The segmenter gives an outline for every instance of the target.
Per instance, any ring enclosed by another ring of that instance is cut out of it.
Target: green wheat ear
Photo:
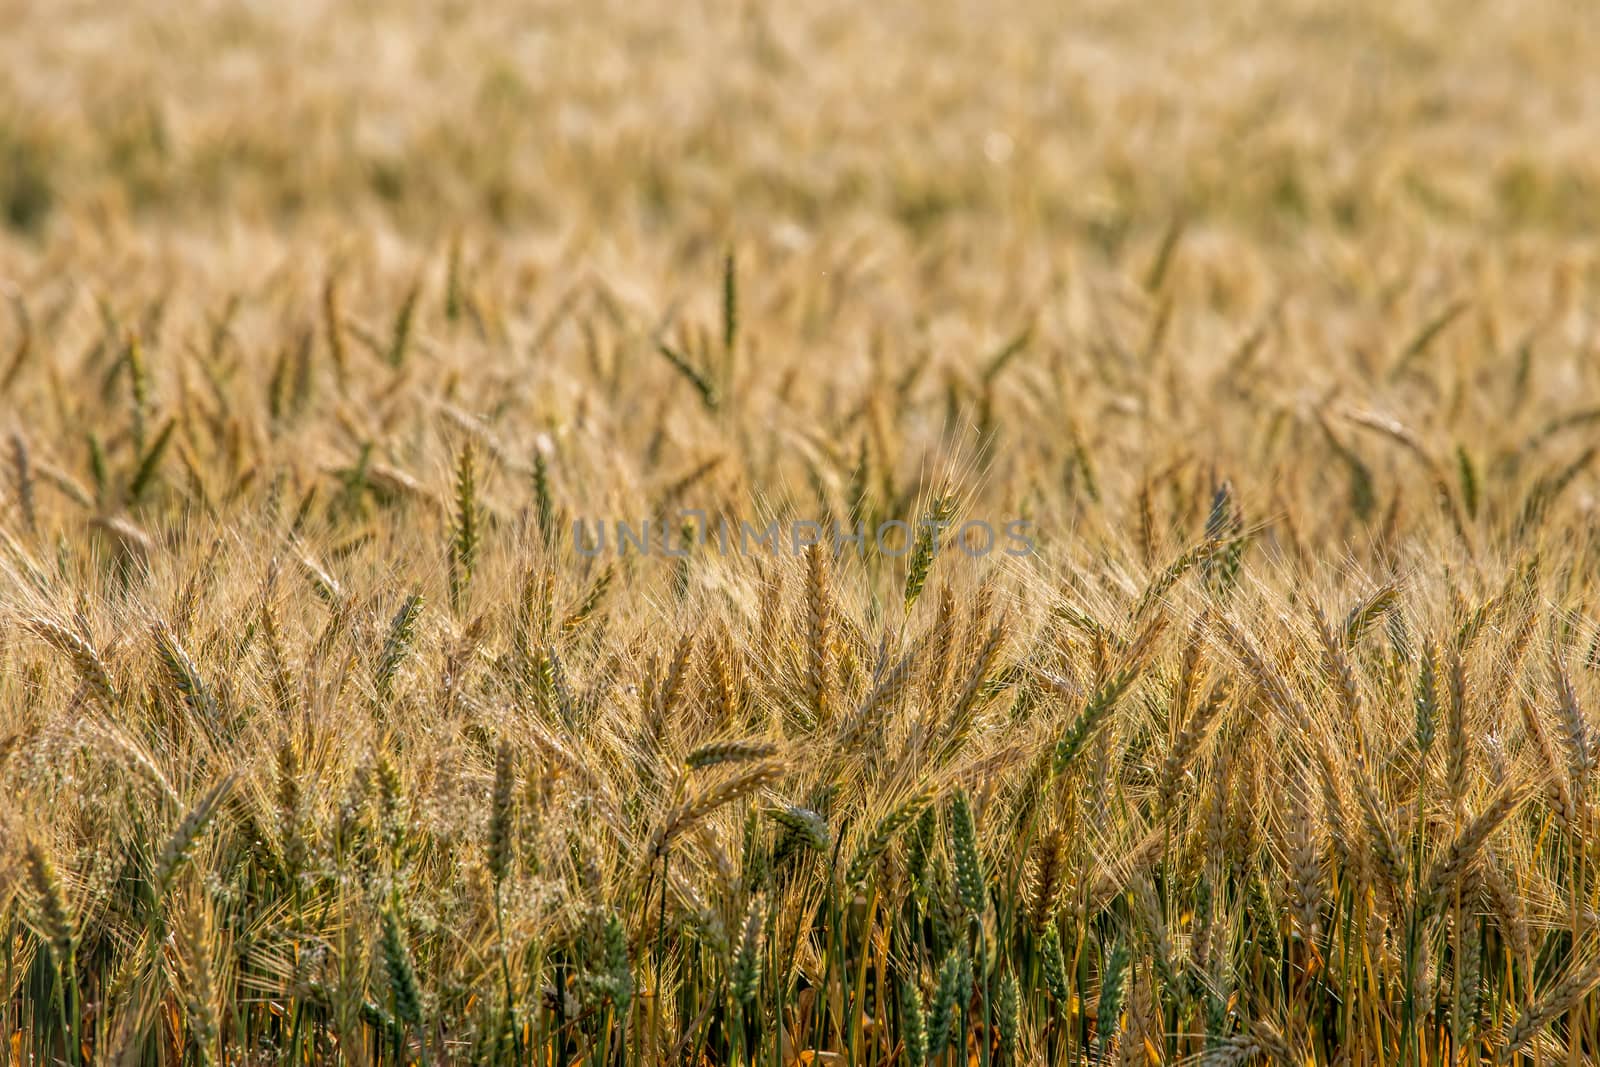
[[[449,549],[449,586],[452,611],[460,612],[462,599],[473,575],[478,553],[480,536],[479,509],[476,492],[476,460],[474,448],[469,440],[458,457],[455,482],[455,507]]]
[[[958,1022],[958,1013],[964,1005],[963,990],[964,962],[960,948],[952,948],[946,956],[940,970],[931,1010],[928,1015],[927,1028],[927,1049],[930,1059],[937,1060],[949,1043]]]
[[[955,862],[957,886],[962,907],[969,915],[982,916],[986,903],[986,884],[977,839],[975,820],[969,799],[964,791],[956,794],[951,805],[951,844]]]
[[[954,498],[946,492],[937,497],[927,513],[922,517],[907,570],[904,594],[905,609],[909,613],[923,591],[938,549],[936,531],[952,519],[956,511]]]
[[[928,1046],[927,1023],[921,997],[914,983],[906,982],[901,989],[901,1029],[907,1067],[925,1067],[929,1050]]]
[[[416,310],[421,290],[420,280],[412,284],[397,311],[386,359],[389,366],[397,368],[403,365],[411,344]]]

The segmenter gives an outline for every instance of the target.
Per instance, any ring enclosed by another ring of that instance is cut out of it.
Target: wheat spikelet
[[[26,855],[29,877],[35,895],[45,938],[58,961],[65,961],[72,955],[75,940],[74,927],[64,885],[45,849],[36,841],[30,841],[26,847]],[[58,966],[65,966],[64,962],[58,962]]]
[[[1315,943],[1320,931],[1319,917],[1323,900],[1321,860],[1315,845],[1314,830],[1303,766],[1296,762],[1291,770],[1283,794],[1287,824],[1285,847],[1291,895],[1301,934],[1308,942]]]
[[[220,1032],[219,1014],[216,1004],[216,991],[212,976],[210,945],[213,934],[207,911],[201,906],[191,906],[176,925],[175,934],[185,985],[184,1009],[188,1019],[191,1039],[203,1064],[217,1063],[216,1047]]]
[[[603,603],[615,577],[615,566],[608,563],[596,576],[585,592],[583,598],[561,622],[561,633],[570,634],[583,628],[587,622],[593,618]]]
[[[26,620],[26,625],[49,644],[68,657],[84,686],[108,709],[116,705],[118,696],[109,667],[90,643],[74,631],[47,618],[36,616]]]
[[[1557,697],[1557,710],[1562,729],[1562,739],[1566,746],[1569,771],[1572,780],[1577,783],[1583,782],[1592,764],[1588,729],[1567,669],[1565,657],[1559,645],[1552,641],[1551,655],[1552,671]]]
[[[1563,978],[1538,1001],[1527,1008],[1506,1034],[1497,1055],[1500,1062],[1505,1062],[1554,1021],[1574,1006],[1600,982],[1600,957],[1581,965],[1574,961]]]
[[[978,844],[975,820],[969,799],[964,792],[957,792],[950,804],[950,842],[956,866],[956,880],[962,907],[970,915],[982,916],[987,906],[986,880]]]
[[[722,807],[744,798],[772,784],[783,772],[785,764],[780,758],[759,763],[740,771],[732,776],[693,795],[671,810],[655,834],[648,852],[653,858],[663,855],[675,838],[692,829]]]
[[[796,840],[804,843],[813,850],[819,852],[826,852],[831,840],[826,821],[816,812],[796,805],[780,809],[769,809],[767,814]]]
[[[1468,755],[1467,712],[1468,693],[1466,669],[1459,645],[1452,644],[1446,653],[1445,669],[1447,696],[1447,725],[1446,782],[1453,811],[1459,812],[1466,796]]]
[[[509,742],[502,741],[497,750],[491,808],[488,856],[490,874],[497,886],[505,882],[510,872],[512,859],[512,831],[515,814],[515,787],[516,767],[515,754]]]
[[[422,998],[410,950],[400,925],[398,900],[382,908],[380,946],[382,963],[389,987],[396,1020],[404,1026],[420,1028],[423,1018]]]
[[[1533,964],[1532,939],[1522,897],[1510,883],[1494,855],[1486,855],[1479,869],[1495,918],[1516,960],[1521,962],[1525,973],[1531,971]]]
[[[194,662],[165,623],[157,622],[153,628],[153,635],[159,658],[165,670],[167,680],[193,714],[208,723],[216,717],[216,703]]]
[[[1572,832],[1577,828],[1577,817],[1566,764],[1560,760],[1541,718],[1530,702],[1523,700],[1520,705],[1524,725],[1542,761],[1547,798],[1554,816],[1565,830]]]
[[[413,592],[404,599],[390,622],[381,652],[374,669],[374,685],[380,696],[387,696],[399,668],[411,649],[424,600],[419,592]]]
[[[863,886],[871,875],[873,869],[886,851],[893,839],[931,804],[933,797],[932,790],[923,790],[904,800],[878,821],[867,836],[863,838],[846,870],[845,884],[851,886]]]
[[[1159,791],[1163,809],[1170,811],[1175,801],[1179,782],[1193,763],[1213,723],[1226,705],[1230,692],[1228,682],[1220,681],[1212,689],[1204,702],[1197,708],[1175,738],[1162,765],[1159,781]]]
[[[836,750],[848,753],[897,702],[909,683],[917,663],[920,646],[910,650],[890,669],[879,678],[855,712],[841,724],[835,743]]]
[[[1424,911],[1439,905],[1478,856],[1489,838],[1517,809],[1525,798],[1524,790],[1508,784],[1501,789],[1480,814],[1466,824],[1431,868],[1422,884],[1419,899]]]
[[[904,605],[908,615],[923,591],[934,560],[939,550],[938,537],[943,528],[950,523],[956,513],[956,500],[946,491],[940,491],[934,498],[930,506],[921,518],[907,568],[904,590]]]
[[[685,764],[692,769],[704,769],[727,763],[743,763],[770,758],[779,752],[778,746],[770,742],[755,740],[728,740],[703,745],[695,749],[686,757]]]
[[[1064,881],[1065,843],[1061,830],[1053,830],[1035,847],[1036,858],[1032,883],[1032,897],[1028,913],[1034,930],[1042,934],[1052,923]]]
[[[950,1041],[957,1023],[957,1013],[965,1011],[966,1003],[963,975],[963,960],[958,950],[951,949],[941,964],[931,1007],[927,1019],[927,1049],[930,1060],[935,1060],[943,1054]]]
[[[820,544],[812,544],[807,551],[806,609],[807,693],[810,709],[817,722],[827,722],[831,712],[831,674],[832,626],[829,584],[826,559]]]
[[[1343,714],[1352,722],[1360,721],[1361,704],[1359,688],[1354,671],[1345,652],[1355,641],[1341,639],[1340,635],[1336,634],[1320,606],[1312,602],[1310,609],[1323,649],[1323,660],[1325,669],[1334,681]]]
[[[230,772],[212,786],[190,810],[169,836],[158,855],[153,874],[153,883],[158,900],[165,893],[178,869],[187,861],[198,839],[231,792],[238,778],[237,772]]]
[[[740,943],[733,971],[732,984],[733,996],[738,1003],[747,1005],[755,1000],[761,982],[764,926],[766,910],[766,900],[758,894],[751,898],[747,911]]]

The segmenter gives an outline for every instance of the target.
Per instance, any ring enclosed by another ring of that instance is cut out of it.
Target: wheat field
[[[638,2],[46,4],[0,0],[0,970],[0,1060],[14,1064],[859,1065],[1155,1064],[1576,1065],[1600,1060],[1600,569],[1600,62],[1600,19],[1562,0],[883,3]]]

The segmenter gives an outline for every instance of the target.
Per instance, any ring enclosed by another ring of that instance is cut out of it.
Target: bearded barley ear
[[[61,995],[57,1002],[69,1062],[74,1065],[81,1064],[79,1032],[80,1024],[79,997],[74,924],[65,887],[47,853],[36,840],[30,840],[26,848],[28,876],[36,897],[40,924],[55,969]]]
[[[823,723],[828,720],[831,710],[831,693],[832,609],[826,560],[819,544],[812,544],[807,551],[806,613],[807,693],[811,710],[816,722]]]
[[[37,534],[38,529],[33,476],[28,447],[20,432],[13,431],[10,437],[13,489],[25,527],[30,534]]]
[[[1036,934],[1054,928],[1054,918],[1064,879],[1066,854],[1064,835],[1058,828],[1045,836],[1037,848],[1037,858],[1033,880],[1033,897],[1029,910],[1029,917]]]
[[[1467,925],[1461,936],[1462,957],[1457,966],[1457,992],[1452,1014],[1452,1033],[1457,1047],[1464,1047],[1479,1028],[1483,955],[1483,938],[1476,915],[1463,915]]]
[[[1046,929],[1040,944],[1042,974],[1046,987],[1055,1003],[1057,1012],[1065,1015],[1071,1003],[1066,964],[1056,925],[1052,922]]]
[[[403,786],[398,770],[386,754],[379,754],[373,766],[373,774],[377,782],[379,823],[385,843],[393,857],[398,855],[404,843],[409,820],[405,808],[405,798]]]
[[[959,949],[951,949],[945,958],[940,970],[931,1009],[927,1022],[927,1048],[929,1059],[936,1061],[946,1048],[960,1021],[957,1013],[965,1011],[966,999],[963,995],[963,961]]]
[[[169,445],[176,426],[176,419],[170,415],[149,446],[142,451],[134,471],[128,482],[127,495],[130,505],[139,503],[159,472],[161,462]]]
[[[1125,989],[1125,983],[1129,960],[1129,953],[1125,939],[1119,936],[1106,960],[1102,973],[1096,1025],[1098,1046],[1103,1056],[1110,1046],[1120,1028],[1119,1021]]]
[[[920,646],[906,653],[895,666],[886,672],[877,680],[857,711],[841,725],[835,744],[838,751],[845,752],[852,751],[858,741],[879,723],[883,714],[893,707],[904,692],[912,676]]]
[[[827,851],[831,843],[831,838],[826,821],[817,812],[798,806],[791,806],[780,809],[769,809],[765,814],[785,830],[775,851],[779,855],[786,855],[798,844],[820,853]]]
[[[190,907],[176,928],[176,939],[181,970],[185,980],[184,1007],[192,1040],[200,1063],[208,1066],[217,1062],[216,1049],[220,1028],[210,950],[212,932],[206,909],[197,905]]]
[[[131,406],[130,416],[132,441],[135,453],[145,453],[146,426],[151,407],[151,387],[149,370],[145,360],[141,340],[135,332],[127,331],[123,346],[123,364],[127,367]]]
[[[297,879],[306,866],[307,850],[303,829],[303,807],[299,776],[298,758],[292,742],[286,737],[279,744],[277,754],[277,784],[276,795],[279,837],[282,843],[285,867],[292,882]]]
[[[1586,723],[1567,668],[1565,656],[1558,644],[1552,640],[1551,654],[1552,672],[1557,698],[1557,709],[1560,721],[1562,739],[1566,746],[1570,776],[1576,782],[1583,782],[1591,766],[1591,743]]]
[[[694,389],[702,404],[708,412],[716,412],[720,404],[720,396],[713,382],[683,354],[662,340],[657,340],[656,350]]]
[[[1169,934],[1160,899],[1148,875],[1140,873],[1132,881],[1135,913],[1149,940],[1155,969],[1168,990],[1176,991],[1181,987],[1176,966],[1176,954]]]
[[[1453,645],[1446,651],[1444,664],[1447,698],[1447,727],[1446,780],[1453,811],[1459,811],[1466,796],[1468,748],[1466,721],[1468,695],[1466,670],[1460,647]]]
[[[1469,519],[1476,519],[1479,505],[1479,480],[1471,456],[1464,445],[1458,445],[1456,451],[1457,467],[1463,507]]]
[[[374,685],[380,695],[385,697],[390,693],[393,681],[402,663],[412,648],[417,624],[424,602],[421,592],[414,591],[406,597],[391,620],[382,650],[374,672]]]
[[[852,887],[864,886],[894,837],[922,813],[932,802],[932,791],[924,790],[905,800],[881,819],[858,847],[847,869],[845,884]]]
[[[648,853],[654,859],[664,855],[675,838],[693,829],[721,808],[744,798],[770,785],[780,777],[784,769],[783,760],[770,760],[750,766],[722,782],[696,793],[670,811],[655,835]]]
[[[1436,726],[1440,703],[1438,681],[1438,651],[1431,641],[1424,650],[1415,691],[1415,739],[1419,755],[1419,762],[1426,760],[1436,736]]]
[[[901,984],[900,1008],[901,1038],[907,1067],[926,1067],[929,1053],[927,1023],[921,996],[914,983],[908,981]]]
[[[64,885],[48,854],[37,841],[29,841],[26,851],[29,878],[36,896],[42,931],[59,967],[64,969],[74,950],[75,944],[74,927]]]
[[[985,689],[985,681],[1006,635],[1006,624],[1003,618],[991,628],[985,641],[967,661],[972,664],[968,679],[957,697],[948,721],[946,751],[963,741],[971,724],[971,715]]]
[[[688,672],[688,665],[694,642],[692,633],[685,633],[680,637],[656,695],[654,711],[659,723],[664,724],[670,714],[676,709]]]
[[[1547,800],[1558,823],[1565,831],[1572,832],[1579,824],[1568,772],[1569,768],[1559,758],[1540,715],[1529,701],[1521,700],[1520,707],[1524,725],[1541,759],[1547,795]]]
[[[1205,529],[1205,544],[1217,547],[1208,551],[1199,561],[1206,586],[1217,597],[1224,597],[1236,582],[1247,540],[1244,534],[1244,523],[1242,510],[1234,500],[1231,482],[1224,480],[1215,489]]]
[[[580,726],[578,702],[569,684],[565,669],[555,648],[552,644],[546,650],[545,659],[547,679],[561,721],[570,732],[577,732]]]
[[[449,549],[449,589],[452,610],[460,612],[462,599],[475,569],[480,537],[479,512],[476,490],[476,459],[473,445],[470,439],[463,447],[457,459],[455,482],[455,503]]]
[[[411,345],[415,315],[421,290],[420,278],[411,285],[398,308],[392,329],[391,338],[386,357],[386,361],[390,367],[399,368],[404,363]]]
[[[1285,856],[1290,885],[1290,895],[1301,934],[1307,943],[1315,944],[1320,932],[1319,918],[1322,902],[1322,863],[1314,839],[1314,823],[1310,807],[1309,785],[1306,779],[1304,766],[1298,760],[1293,763],[1284,792],[1286,823]]]
[[[1514,1026],[1508,1031],[1497,1055],[1499,1062],[1506,1063],[1544,1029],[1582,1000],[1600,981],[1600,957],[1580,965],[1574,960],[1565,976],[1537,1002],[1525,1009]]]
[[[737,1004],[747,1006],[754,1001],[760,989],[762,969],[764,921],[766,904],[763,895],[757,894],[750,899],[732,978],[732,993]]]
[[[907,570],[904,592],[904,605],[908,615],[923,590],[934,559],[939,550],[938,535],[950,522],[956,511],[955,500],[947,491],[937,496],[929,509],[923,516],[919,524]]]
[[[1356,647],[1374,624],[1386,616],[1398,602],[1399,591],[1396,585],[1389,583],[1380,587],[1353,607],[1346,617],[1343,634],[1346,649]]]
[[[169,683],[194,715],[208,724],[216,719],[216,704],[197,667],[166,624],[159,622],[152,628],[158,655]]]
[[[1163,810],[1170,811],[1176,801],[1178,784],[1193,763],[1213,723],[1221,713],[1230,694],[1229,683],[1220,680],[1211,690],[1205,702],[1196,709],[1174,740],[1163,763],[1159,785],[1159,789]]]
[[[556,519],[548,468],[548,462],[543,451],[536,448],[534,454],[532,476],[535,501],[535,517],[542,544],[547,548],[553,548],[555,541]]]
[[[1388,812],[1378,797],[1363,766],[1358,760],[1355,770],[1355,784],[1373,860],[1391,889],[1397,889],[1406,883],[1406,864],[1391,831]]]
[[[322,313],[325,338],[338,383],[343,386],[348,370],[348,357],[343,335],[343,319],[339,298],[337,276],[330,274],[322,287]]]
[[[513,823],[515,815],[515,754],[508,741],[502,741],[497,751],[491,813],[489,841],[489,870],[496,887],[502,886],[511,871]]]
[[[273,704],[280,716],[287,716],[294,704],[294,695],[288,665],[288,660],[283,643],[273,594],[277,564],[275,559],[271,566],[268,587],[262,600],[258,620],[264,641],[269,690],[273,699]]]
[[[1056,745],[1054,761],[1055,773],[1062,774],[1081,753],[1088,741],[1108,719],[1122,696],[1138,677],[1138,667],[1130,667],[1119,672],[1097,690],[1088,700],[1084,709],[1070,725]]]
[[[1516,525],[1516,535],[1519,540],[1532,530],[1538,527],[1554,505],[1576,478],[1586,470],[1600,453],[1600,447],[1591,446],[1570,463],[1543,476],[1529,490]]]
[[[1533,946],[1522,895],[1506,876],[1494,856],[1489,853],[1480,867],[1483,882],[1495,920],[1516,961],[1522,964],[1523,974],[1532,974]]]
[[[118,696],[109,667],[92,645],[87,640],[71,629],[44,617],[33,617],[26,621],[27,627],[70,660],[82,683],[108,710],[116,705]]]
[[[685,760],[686,766],[694,770],[701,770],[728,763],[744,763],[769,758],[776,755],[779,750],[778,746],[770,742],[754,740],[730,740],[703,745],[692,751]]]
[[[1492,834],[1513,815],[1525,797],[1524,791],[1515,786],[1509,785],[1502,788],[1486,808],[1463,828],[1430,870],[1419,893],[1419,902],[1424,911],[1440,906],[1448,894],[1477,858]]]
[[[916,823],[908,835],[906,870],[917,899],[920,903],[926,903],[930,893],[929,864],[936,843],[938,822],[938,815],[936,807],[930,806],[923,810]]]
[[[169,836],[158,857],[152,882],[157,902],[161,899],[171,884],[173,877],[188,859],[198,839],[230,794],[238,779],[238,772],[234,771],[225,776],[204,794]]]
[[[1322,646],[1324,668],[1334,681],[1343,713],[1350,722],[1359,722],[1361,705],[1359,686],[1354,670],[1346,653],[1349,646],[1333,628],[1320,606],[1313,602],[1310,609]]]
[[[581,602],[565,618],[561,624],[561,631],[564,635],[574,633],[583,627],[595,614],[603,602],[615,576],[615,564],[608,563],[597,575],[588,588]]]
[[[423,1021],[423,1003],[413,960],[400,923],[399,914],[400,905],[397,897],[382,909],[380,947],[385,976],[389,987],[394,1017],[404,1027],[419,1031]]]
[[[1020,1027],[1020,997],[1017,980],[1010,968],[1006,968],[1000,977],[995,1006],[995,1023],[999,1034],[1001,1050],[1008,1056],[1015,1057]]]
[[[956,866],[956,880],[962,907],[970,916],[983,916],[987,902],[986,881],[979,849],[974,815],[965,791],[960,791],[951,799],[950,822],[951,847]]]
[[[723,267],[722,303],[723,347],[725,353],[732,353],[735,347],[739,327],[737,275],[735,254],[731,248],[725,252]]]
[[[1197,564],[1206,564],[1216,555],[1227,550],[1224,543],[1212,540],[1208,538],[1186,549],[1148,583],[1130,616],[1135,623],[1154,606],[1159,603],[1177,582]]]
[[[95,488],[94,502],[97,506],[105,503],[109,481],[108,467],[103,446],[97,434],[89,431],[85,434],[90,472]]]
[[[634,988],[632,968],[629,956],[626,932],[619,917],[614,912],[608,919],[604,934],[605,954],[605,973],[608,984],[607,993],[614,1005],[618,1016],[626,1020]]]

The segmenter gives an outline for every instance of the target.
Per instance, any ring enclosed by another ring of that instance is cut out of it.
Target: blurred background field
[[[13,1063],[851,1063],[1581,1064],[1600,1054],[1600,850],[1591,801],[1600,760],[1595,427],[1600,424],[1600,18],[1569,2],[871,3],[0,3],[0,1021]],[[683,507],[739,521],[1028,520],[1039,550],[1023,559],[939,552],[587,557],[571,544],[573,520],[679,523]]]

